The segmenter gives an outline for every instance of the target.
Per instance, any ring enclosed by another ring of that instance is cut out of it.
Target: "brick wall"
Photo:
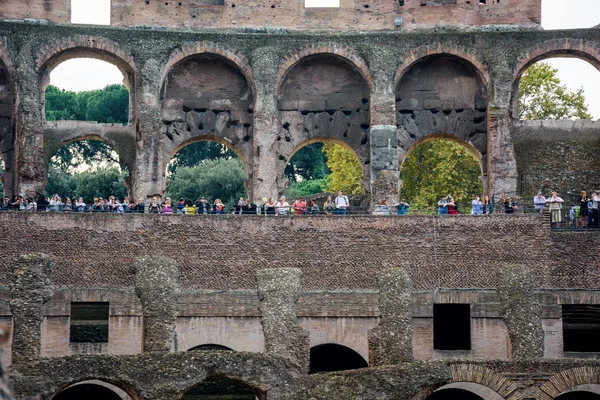
[[[522,263],[531,266],[535,284],[539,287],[592,288],[600,286],[600,260],[597,256],[600,233],[551,233],[537,216],[522,215],[462,216],[444,218],[419,216],[411,217],[326,217],[196,216],[127,215],[102,214],[0,213],[0,230],[10,233],[3,238],[3,256],[0,260],[0,285],[7,285],[9,267],[17,255],[41,251],[55,256],[58,262],[50,278],[56,285],[83,286],[131,287],[133,280],[127,268],[136,256],[158,255],[172,258],[180,264],[182,288],[222,290],[256,288],[256,270],[281,266],[303,269],[303,290],[375,289],[375,274],[382,269],[404,266],[410,274],[416,289],[451,288],[494,288],[497,268],[506,264]]]

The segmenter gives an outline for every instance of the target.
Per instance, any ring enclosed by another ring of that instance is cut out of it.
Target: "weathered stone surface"
[[[375,366],[391,365],[413,360],[413,349],[412,300],[411,302],[413,288],[411,279],[404,269],[399,268],[382,271],[378,276],[377,283],[380,291],[379,300],[379,307],[381,314],[381,319],[378,327],[372,330],[369,335],[370,347],[369,351],[370,365]]]
[[[164,257],[143,257],[135,260],[132,266],[132,271],[135,275],[135,291],[141,302],[144,316],[144,352],[168,351],[173,348],[173,334],[175,327],[175,321],[178,315],[177,297],[180,290],[180,273],[178,265],[172,260]]]
[[[43,319],[42,305],[51,298],[53,293],[49,277],[53,270],[56,262],[53,257],[43,254],[27,254],[19,257],[13,266],[11,280],[11,293],[10,308],[13,315],[13,341],[12,345],[13,363],[17,364],[30,362],[40,356],[41,326]]]
[[[9,384],[9,378],[4,365],[0,357],[0,400],[13,400],[12,393]],[[10,336],[10,329],[7,324],[0,323],[0,346],[7,342]]]
[[[259,306],[261,313],[261,321],[265,338],[265,349],[267,354],[274,354],[290,360],[303,370],[308,370],[309,362],[309,343],[308,334],[298,324],[295,306],[300,294],[301,286],[300,282],[301,270],[294,268],[277,268],[260,270],[257,275],[258,283]]]
[[[500,269],[498,280],[498,289],[503,317],[508,329],[512,358],[516,360],[525,360],[541,358],[544,353],[544,333],[542,329],[542,310],[538,300],[534,296],[534,287],[530,270],[525,265],[508,265]]]

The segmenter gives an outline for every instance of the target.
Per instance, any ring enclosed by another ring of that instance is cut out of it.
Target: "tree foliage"
[[[69,174],[57,168],[50,168],[46,190],[46,195],[51,196],[57,193],[62,197],[63,201],[68,197],[73,200],[81,197],[88,203],[97,197],[107,198],[112,195],[117,197],[121,202],[127,195],[127,189],[124,183],[127,174],[114,167],[112,168],[102,168]]]
[[[204,195],[210,203],[218,197],[224,204],[231,204],[236,201],[239,197],[246,197],[246,191],[244,183],[246,174],[242,162],[237,158],[222,159],[206,160],[192,167],[180,167],[171,175],[167,193],[168,196],[174,199],[184,198],[193,200],[195,201]]]
[[[45,97],[46,101],[45,105],[46,115],[46,120],[68,120],[95,121],[101,123],[119,123],[124,124],[128,123],[129,93],[127,89],[124,85],[114,84],[108,85],[102,89],[89,91],[75,92],[60,89],[52,85],[47,86]]]
[[[326,190],[328,183],[327,177],[320,179],[310,179],[292,183],[285,189],[284,194],[287,198],[291,199],[295,199],[301,196],[309,196],[309,195],[322,193]]]
[[[323,143],[313,143],[298,150],[291,158],[285,168],[285,175],[291,184],[307,180],[319,180],[325,178],[330,172],[327,166],[327,157],[323,150]]]
[[[427,142],[417,147],[406,157],[401,169],[401,178],[404,182],[403,189],[405,194],[413,209],[423,210],[428,209],[433,210],[443,194],[452,194],[458,204],[463,206],[458,209],[463,211],[468,205],[475,194],[481,195],[482,189],[478,179],[481,174],[480,162],[463,146],[450,140],[441,139]]]
[[[521,78],[519,88],[519,118],[525,120],[549,120],[572,119],[591,119],[585,99],[583,88],[570,92],[566,86],[562,84],[558,76],[558,70],[546,62],[539,62],[528,68]]]
[[[203,141],[192,143],[182,148],[171,158],[168,169],[171,174],[181,167],[193,167],[199,164],[205,160],[238,158],[235,152],[228,147],[218,142]]]
[[[84,165],[93,169],[100,167],[116,168],[118,167],[124,170],[125,166],[121,163],[117,154],[109,145],[101,141],[93,140],[82,140],[63,145],[51,159],[49,164],[65,173],[72,174]]]
[[[361,194],[363,191],[361,184],[362,176],[362,168],[360,163],[352,151],[348,150],[342,146],[331,142],[326,142],[323,147],[323,151],[327,157],[327,166],[331,172],[327,178],[328,182],[327,186],[327,190],[333,192],[340,190],[347,194]]]

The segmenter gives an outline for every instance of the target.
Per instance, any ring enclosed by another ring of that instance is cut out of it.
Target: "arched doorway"
[[[369,364],[357,352],[345,346],[337,344],[324,344],[315,346],[310,349],[310,366],[309,373],[329,372],[338,371],[350,370],[354,369],[367,368]]]
[[[469,143],[461,141],[450,135],[429,135],[417,142],[407,153],[401,165],[400,176],[403,182],[401,193],[401,200],[406,200],[410,205],[409,212],[418,213],[435,213],[437,209],[437,203],[443,195],[452,195],[459,213],[471,213],[471,202],[475,195],[479,195],[483,201],[485,179],[483,178],[481,156]]]
[[[178,399],[183,400],[262,400],[266,399],[265,395],[260,390],[253,388],[242,381],[224,376],[212,376],[186,390],[186,392]]]
[[[350,196],[363,194],[363,170],[360,161],[355,152],[344,143],[335,140],[317,138],[300,144],[293,152],[285,169],[285,174],[287,182],[284,194],[290,203],[301,196],[308,197],[322,209],[328,193],[334,196],[341,189],[346,195]],[[359,204],[351,204],[357,211],[362,204],[360,202],[361,198],[357,198]]]
[[[474,382],[455,382],[443,386],[439,388],[426,398],[426,400],[503,400],[505,399],[496,392],[488,387]]]
[[[253,152],[253,135],[254,92],[250,80],[234,62],[223,56],[211,53],[204,53],[187,57],[173,66],[166,75],[161,92],[162,116],[163,124],[162,128],[165,156],[172,156],[184,147],[192,143],[202,141],[211,141],[219,143],[235,153],[243,163],[247,173],[246,182],[248,194],[252,192]],[[165,158],[165,166],[171,161]]]
[[[223,213],[234,211],[241,199],[248,199],[249,174],[250,168],[242,157],[242,153],[228,142],[211,135],[210,141],[208,137],[194,138],[180,146],[174,153],[168,163],[165,173],[168,178],[166,196],[175,202],[183,199],[187,202],[197,203],[204,201],[213,206],[218,202],[224,204]]]
[[[281,125],[275,149],[278,162],[278,191],[282,193],[287,181],[284,175],[285,167],[290,161],[295,152],[304,145],[320,141],[331,140],[353,151],[359,160],[363,170],[362,186],[370,189],[370,88],[368,82],[356,66],[345,58],[332,54],[318,54],[302,58],[287,70],[277,90],[278,107],[281,118]]]
[[[448,138],[465,144],[476,152],[480,161],[485,191],[488,187],[488,91],[479,71],[467,60],[447,54],[437,54],[420,59],[407,69],[399,79],[396,89],[396,122],[398,127],[399,149],[399,161],[403,160],[414,147],[431,136],[435,137],[441,133]]]
[[[575,386],[565,391],[555,398],[557,400],[600,400],[600,384],[584,384]]]
[[[59,147],[53,155],[47,160],[48,170],[48,181],[46,187],[46,193],[47,197],[59,196],[62,203],[65,204],[67,198],[73,203],[80,198],[88,205],[92,205],[97,198],[108,199],[113,196],[122,202],[129,196],[130,191],[129,170],[112,146],[99,138],[92,137],[68,142]]]
[[[78,400],[82,399],[95,400],[131,400],[131,397],[124,391],[118,387],[109,383],[97,380],[89,380],[76,383],[62,390],[51,398],[54,400]]]

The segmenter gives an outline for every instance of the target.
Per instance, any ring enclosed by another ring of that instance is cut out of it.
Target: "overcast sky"
[[[103,88],[107,84],[122,83],[123,77],[119,70],[111,64],[102,61],[90,59],[74,59],[63,62],[51,72],[51,84],[67,90],[78,91]],[[542,0],[542,26],[546,29],[588,28],[600,24],[600,0]],[[595,119],[600,119],[600,72],[584,60],[572,59],[552,59],[551,63],[559,70],[559,75],[563,83],[573,90],[583,87],[588,105],[591,113]],[[110,0],[72,0],[72,23],[87,23],[110,24]],[[323,7],[339,5],[339,0],[306,0],[306,6],[318,6]]]

